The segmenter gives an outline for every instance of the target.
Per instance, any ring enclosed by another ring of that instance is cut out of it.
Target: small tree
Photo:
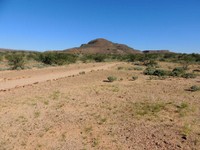
[[[3,56],[1,54],[0,56],[0,61],[4,60],[3,59]]]
[[[24,69],[25,62],[24,57],[22,54],[11,54],[13,55],[8,55],[7,58],[9,64],[13,70],[16,69]]]
[[[105,58],[106,60],[106,55],[102,54],[103,55],[98,54],[97,53],[94,57],[95,62],[104,62]]]
[[[45,64],[51,65],[55,63],[55,53],[49,52],[45,53],[41,53],[39,58],[40,60],[41,61]]]

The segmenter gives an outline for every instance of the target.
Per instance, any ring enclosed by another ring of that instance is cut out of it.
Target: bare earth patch
[[[166,150],[181,150],[200,149],[200,121],[199,117],[200,111],[200,95],[199,91],[193,92],[186,90],[193,85],[200,85],[200,76],[194,79],[174,78],[167,78],[163,80],[150,80],[148,76],[144,76],[141,69],[118,69],[119,67],[126,68],[136,67],[131,64],[125,63],[91,63],[89,64],[77,64],[61,67],[56,67],[40,69],[20,71],[6,71],[0,72],[0,150],[25,149],[31,150],[40,149],[82,150],[87,149],[112,150],[122,150],[126,149],[135,150],[153,149]],[[118,79],[113,82],[104,82],[108,76],[114,76]],[[133,76],[139,77],[135,80],[131,80]]]

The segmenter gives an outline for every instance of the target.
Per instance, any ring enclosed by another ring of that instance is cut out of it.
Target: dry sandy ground
[[[166,150],[200,150],[200,93],[186,90],[193,85],[200,85],[200,77],[193,79],[173,78],[169,78],[162,80],[156,79],[150,80],[149,76],[143,76],[142,71],[138,71],[131,69],[134,65],[125,63],[97,63],[95,64],[77,64],[61,67],[19,71],[8,71],[0,72],[0,85],[1,89],[0,96],[0,150],[24,150],[22,149],[33,150],[41,149],[48,150],[91,150],[95,149],[104,150]],[[103,81],[110,75],[116,76],[118,80],[111,83]],[[132,81],[131,79],[133,75],[138,76],[138,80]],[[167,68],[175,64],[161,64]],[[85,71],[85,74],[78,73]],[[116,69],[120,66],[121,70]]]
[[[10,89],[18,87],[22,87],[27,85],[36,84],[41,82],[54,80],[79,74],[80,72],[80,74],[84,72],[85,73],[91,71],[103,70],[113,66],[117,64],[115,63],[111,63],[113,64],[103,64],[105,65],[99,64],[96,66],[97,65],[92,65],[90,64],[86,66],[82,66],[78,68],[73,68],[68,66],[67,68],[65,67],[49,68],[41,70],[41,69],[21,71],[17,72],[18,71],[5,71],[0,74],[0,91],[10,90]]]

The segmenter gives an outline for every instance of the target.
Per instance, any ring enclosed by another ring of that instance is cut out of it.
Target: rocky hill
[[[127,46],[127,45],[122,44],[114,43],[105,39],[100,38],[91,41],[86,44],[82,44],[80,47],[68,49],[64,50],[64,51],[68,53],[79,54],[131,54],[142,53],[141,51],[137,50]]]
[[[130,47],[124,44],[122,44],[114,43],[108,40],[102,38],[98,38],[98,39],[93,40],[87,43],[88,44],[83,44],[79,47],[72,48],[63,50],[51,50],[52,53],[52,51],[57,52],[63,52],[73,54],[134,54],[151,53],[172,53],[168,50],[145,50],[141,51]],[[35,52],[37,51],[29,50],[22,50],[6,49],[0,48],[0,52]]]

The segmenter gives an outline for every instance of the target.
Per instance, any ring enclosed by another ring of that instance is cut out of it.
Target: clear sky
[[[142,50],[149,49],[169,49],[175,52],[192,53],[200,53],[200,0],[0,0],[0,47],[5,48],[22,49],[37,50],[41,51],[55,49],[64,49],[78,46],[91,40],[98,38],[105,38],[114,42],[126,44],[134,48]]]

